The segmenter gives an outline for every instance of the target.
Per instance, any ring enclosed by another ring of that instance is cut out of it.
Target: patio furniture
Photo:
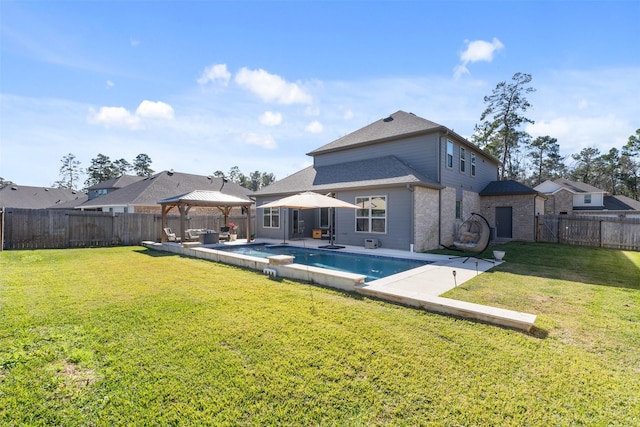
[[[224,226],[222,227],[221,227],[219,235],[219,240],[223,240],[228,241],[230,240],[230,227],[228,226]]]
[[[172,228],[164,228],[164,232],[166,236],[167,241],[172,242],[180,242],[181,239],[178,237],[176,237],[175,233],[170,229]]]
[[[491,233],[491,230],[488,221],[481,215],[473,212],[470,217],[463,222],[459,228],[458,233],[453,243],[453,247],[447,247],[447,249],[457,250],[466,254],[458,257],[452,257],[449,259],[466,257],[464,262],[468,261],[471,257],[478,259],[475,255],[479,254],[485,251],[489,245]]]
[[[201,235],[206,233],[208,231],[205,229],[187,229],[186,231],[187,237],[186,235],[186,240],[198,240],[199,242]]]
[[[219,233],[216,232],[212,230],[206,230],[206,232],[201,234],[200,233],[199,239],[201,244],[215,244],[219,243]]]

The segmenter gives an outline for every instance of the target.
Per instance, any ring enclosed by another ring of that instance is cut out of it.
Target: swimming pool
[[[282,245],[252,244],[250,245],[228,246],[216,249],[255,257],[266,258],[273,255],[285,255],[294,256],[294,263],[334,270],[366,275],[365,283],[432,263],[430,261],[414,260],[344,252],[337,252],[333,250],[314,249]]]

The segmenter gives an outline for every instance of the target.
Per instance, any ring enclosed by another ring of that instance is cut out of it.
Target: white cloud
[[[312,133],[321,133],[323,130],[323,125],[318,121],[314,121],[310,123],[305,127],[305,131]]]
[[[354,115],[353,111],[350,109],[348,109],[344,111],[343,118],[345,120],[349,120],[353,119]]]
[[[256,145],[263,148],[271,150],[276,148],[276,144],[274,140],[271,136],[267,135],[261,135],[253,133],[249,133],[251,134],[246,134],[242,136],[244,143],[251,145]]]
[[[610,113],[609,115],[593,117],[569,115],[555,118],[547,121],[541,120],[527,126],[525,130],[534,137],[543,136],[551,136],[557,139],[562,152],[574,154],[587,147],[598,146],[603,154],[613,146],[619,148],[626,142],[624,133],[618,132],[618,138],[612,135],[611,129],[624,129],[629,127],[628,123]]]
[[[143,128],[142,119],[173,120],[174,116],[174,109],[169,105],[160,101],[156,102],[145,100],[140,103],[134,115],[124,107],[101,107],[97,112],[90,107],[90,115],[87,121],[92,124],[101,124],[107,127],[117,127],[135,130]]]
[[[227,68],[226,64],[215,64],[205,68],[205,69],[197,81],[199,84],[204,85],[210,82],[220,81],[222,85],[227,86],[231,78],[231,75]]]
[[[89,119],[90,123],[102,124],[108,127],[122,127],[132,129],[140,129],[140,118],[131,114],[128,110],[123,107],[101,107],[97,113],[91,109],[90,111],[91,115]]]
[[[267,126],[276,126],[281,124],[282,122],[282,114],[278,112],[279,113],[275,113],[270,111],[265,111],[259,118],[260,123]]]
[[[136,39],[131,38],[130,40],[130,44],[132,47],[136,47],[140,45],[140,41]]]
[[[136,111],[136,115],[140,117],[155,119],[168,120],[173,120],[174,116],[174,112],[173,108],[169,105],[165,103],[160,101],[156,102],[145,100],[144,99],[138,107]]]
[[[499,50],[503,49],[504,47],[503,43],[498,39],[494,37],[491,42],[482,40],[466,41],[467,47],[460,55],[461,64],[460,64],[454,68],[456,78],[460,77],[463,74],[469,74],[469,71],[467,67],[467,64],[481,61],[492,62],[495,53]]]
[[[107,80],[106,85],[108,89],[109,89],[115,86],[115,83],[113,81],[109,80]]]
[[[265,102],[276,102],[282,104],[310,104],[313,98],[301,88],[298,84],[288,82],[278,75],[271,74],[266,71],[261,69],[255,70],[250,70],[246,68],[242,68],[236,75],[235,80],[237,84],[258,96]]]

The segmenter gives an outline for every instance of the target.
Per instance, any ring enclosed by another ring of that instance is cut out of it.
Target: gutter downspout
[[[442,240],[442,191],[442,187],[438,192],[439,197],[438,210],[438,247],[442,246],[441,242]],[[442,185],[441,168],[442,156],[441,158],[442,146],[442,136],[440,136],[439,139],[437,154],[437,183]],[[444,136],[448,135],[448,128]],[[445,142],[446,144],[446,137]]]
[[[414,252],[415,240],[415,196],[414,189],[410,184],[406,184],[406,189],[412,194],[410,195],[411,201],[411,207],[410,230],[411,237],[410,244],[410,252]]]

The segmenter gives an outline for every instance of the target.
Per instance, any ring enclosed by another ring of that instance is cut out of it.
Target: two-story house
[[[603,190],[582,182],[571,181],[566,179],[558,179],[553,181],[549,180],[545,181],[533,189],[546,196],[544,212],[548,214],[574,214],[616,216],[640,217],[640,202],[621,195],[609,195]]]
[[[254,193],[258,210],[257,233],[259,237],[276,238],[301,236],[310,237],[334,224],[335,239],[343,244],[362,246],[366,240],[376,240],[382,247],[421,251],[428,250],[451,244],[460,221],[474,212],[493,212],[495,202],[481,204],[480,192],[497,179],[499,161],[462,137],[444,126],[403,111],[399,111],[386,118],[379,120],[308,153],[314,159],[312,165]],[[303,191],[331,194],[338,199],[358,205],[361,209],[311,210],[260,208],[265,203]],[[526,186],[526,196],[533,207],[536,192]],[[532,206],[528,211],[532,222],[535,214]],[[490,195],[500,193],[499,184]]]

